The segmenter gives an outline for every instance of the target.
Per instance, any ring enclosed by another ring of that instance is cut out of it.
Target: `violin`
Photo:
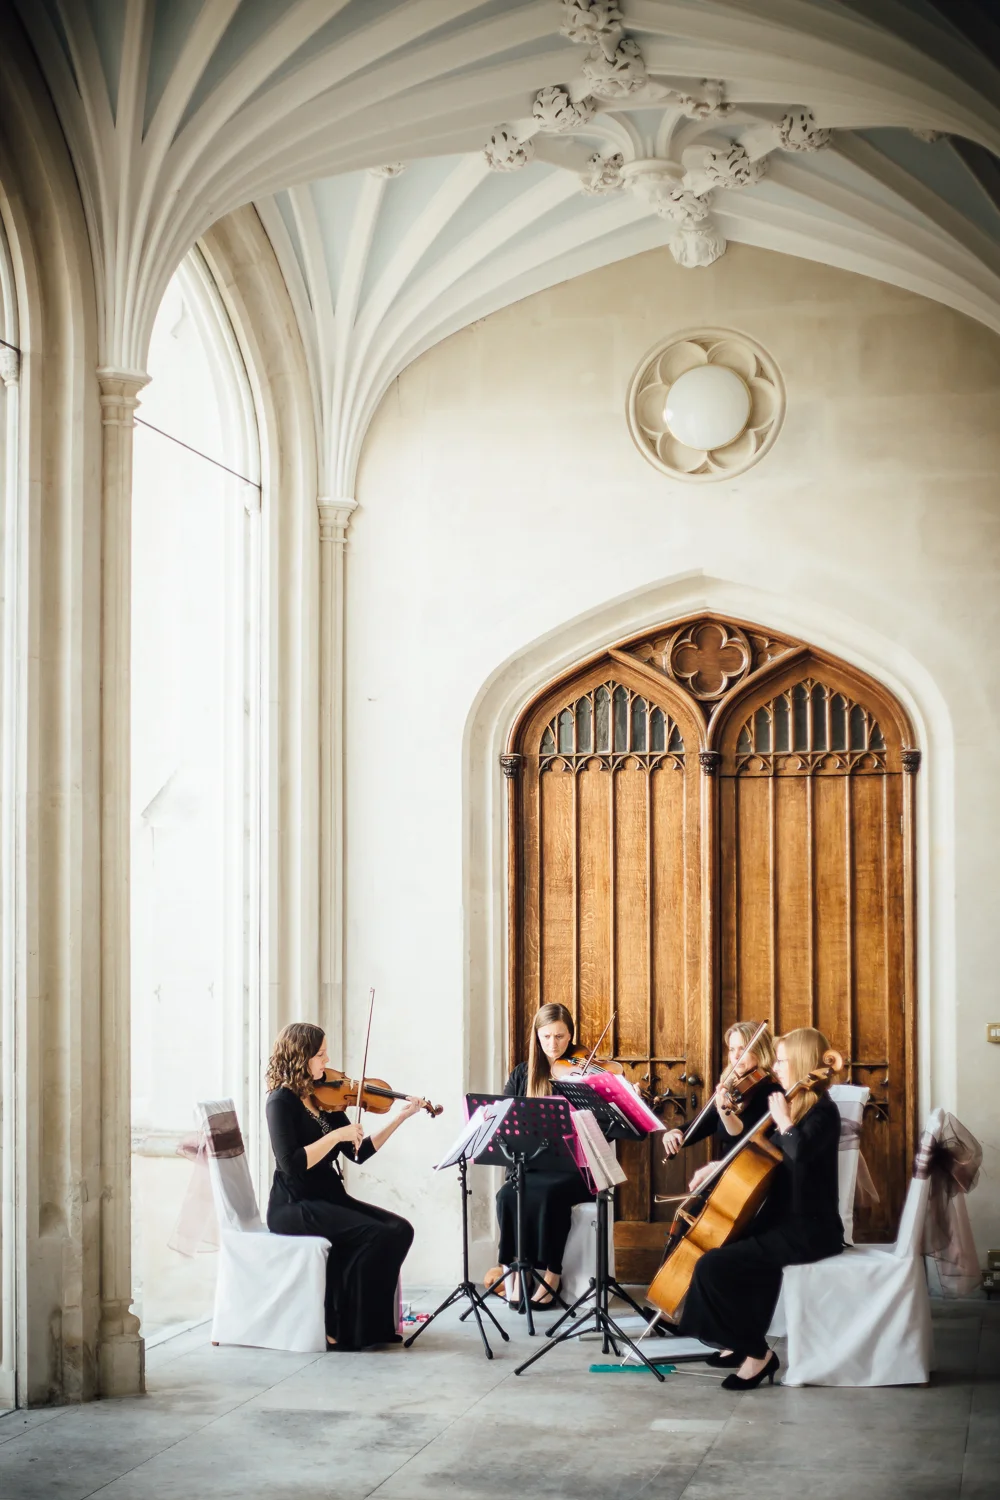
[[[327,1068],[324,1072],[324,1078],[314,1083],[312,1095],[318,1106],[325,1110],[345,1110],[359,1105],[363,1109],[378,1114],[385,1114],[391,1109],[393,1101],[406,1101],[409,1096],[393,1090],[382,1080],[365,1077],[363,1087],[360,1091],[358,1080],[350,1079],[342,1070]],[[431,1117],[438,1117],[443,1111],[443,1107],[434,1105],[425,1099],[420,1099],[421,1108],[428,1112]]]
[[[764,1138],[764,1132],[774,1125],[770,1115],[765,1115],[718,1164],[698,1188],[682,1198],[670,1230],[664,1259],[646,1294],[646,1302],[674,1320],[691,1284],[698,1261],[708,1251],[737,1239],[763,1202],[782,1157],[780,1149]],[[823,1055],[822,1064],[786,1091],[787,1100],[816,1085],[827,1086],[832,1075],[843,1070],[843,1057],[832,1049]],[[686,1212],[686,1206],[694,1200],[702,1200],[700,1211]]]
[[[723,1095],[723,1100],[719,1106],[723,1113],[739,1116],[743,1113],[749,1101],[749,1097],[758,1085],[766,1081],[769,1076],[767,1070],[756,1067],[746,1073],[720,1085]]]
[[[550,1073],[553,1080],[571,1080],[602,1072],[622,1076],[624,1072],[624,1065],[614,1059],[596,1059],[585,1047],[574,1047],[562,1058],[550,1064]]]
[[[734,1063],[730,1065],[720,1079],[718,1088],[724,1090],[728,1103],[722,1107],[724,1112],[740,1114],[745,1107],[753,1088],[767,1077],[767,1073],[756,1067],[741,1078],[736,1073],[739,1062],[750,1053],[758,1040],[767,1029],[767,1021],[760,1024]],[[715,1095],[711,1094],[695,1119],[687,1125],[683,1132],[681,1147],[685,1146],[706,1117],[715,1102]]]

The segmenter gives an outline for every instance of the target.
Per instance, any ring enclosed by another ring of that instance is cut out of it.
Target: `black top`
[[[357,1151],[351,1145],[341,1142],[311,1168],[306,1165],[305,1147],[321,1139],[332,1130],[342,1128],[352,1123],[346,1113],[321,1111],[318,1117],[313,1115],[298,1096],[286,1087],[281,1087],[269,1093],[266,1103],[266,1118],[276,1165],[274,1187],[284,1190],[281,1196],[288,1202],[316,1199],[338,1201],[344,1197],[345,1191],[338,1161],[341,1154],[361,1164],[376,1153],[370,1137],[365,1137]]]
[[[768,1112],[768,1099],[776,1092],[782,1092],[781,1086],[773,1077],[768,1077],[754,1088],[747,1099],[743,1112],[739,1117],[743,1124],[743,1130],[737,1134],[731,1134],[726,1128],[713,1100],[698,1128],[686,1136],[683,1143],[686,1148],[714,1134],[725,1150],[737,1144]]]
[[[527,1096],[528,1078],[528,1065],[525,1061],[516,1065],[512,1071],[504,1088],[504,1096],[519,1098]]]
[[[812,1246],[828,1246],[826,1253],[835,1253],[843,1244],[843,1230],[839,1212],[838,1158],[840,1135],[840,1114],[835,1104],[825,1092],[804,1116],[783,1133],[774,1132],[770,1138],[783,1152],[783,1160],[763,1211],[769,1226],[779,1222],[784,1230]]]

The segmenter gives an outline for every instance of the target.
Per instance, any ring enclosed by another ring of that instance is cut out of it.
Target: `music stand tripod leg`
[[[469,1266],[468,1211],[467,1160],[463,1156],[458,1162],[462,1207],[463,1279],[431,1315],[403,1344],[403,1348],[409,1348],[426,1328],[443,1312],[456,1302],[465,1298],[471,1303],[461,1320],[473,1312],[481,1336],[486,1357],[490,1359],[494,1358],[480,1315],[480,1308],[485,1312],[504,1341],[509,1341],[509,1335],[498,1322],[471,1280]]]
[[[651,1363],[642,1351],[616,1324],[608,1311],[609,1291],[611,1284],[608,1272],[607,1241],[609,1192],[603,1191],[598,1194],[598,1235],[596,1275],[590,1290],[584,1297],[593,1297],[593,1307],[577,1325],[555,1335],[534,1354],[514,1370],[515,1375],[520,1375],[547,1352],[558,1344],[592,1330],[602,1336],[602,1352],[607,1354],[610,1348],[620,1358],[616,1340],[626,1346],[662,1384],[665,1379],[664,1374]]]

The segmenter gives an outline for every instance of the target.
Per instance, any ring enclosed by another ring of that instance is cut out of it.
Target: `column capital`
[[[346,542],[346,534],[353,514],[358,507],[358,503],[353,497],[339,497],[335,499],[321,495],[317,501],[321,542],[331,542],[343,546]]]
[[[138,393],[149,381],[150,377],[143,372],[101,366],[97,371],[103,426],[116,425],[132,426],[133,414],[138,404]]]

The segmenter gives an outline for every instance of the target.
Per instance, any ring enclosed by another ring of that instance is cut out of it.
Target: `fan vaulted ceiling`
[[[667,245],[683,265],[706,266],[735,241],[782,250],[882,278],[948,303],[1000,330],[1000,213],[990,194],[1000,150],[1000,45],[967,0],[937,10],[928,0],[870,0],[850,6],[824,0],[300,0],[15,0],[57,106],[81,185],[99,280],[103,356],[107,364],[140,369],[159,299],[180,258],[213,221],[242,204],[255,202],[288,281],[310,357],[328,494],[351,494],[360,445],[372,412],[391,379],[422,350],[468,322],[546,285],[655,246]]]

